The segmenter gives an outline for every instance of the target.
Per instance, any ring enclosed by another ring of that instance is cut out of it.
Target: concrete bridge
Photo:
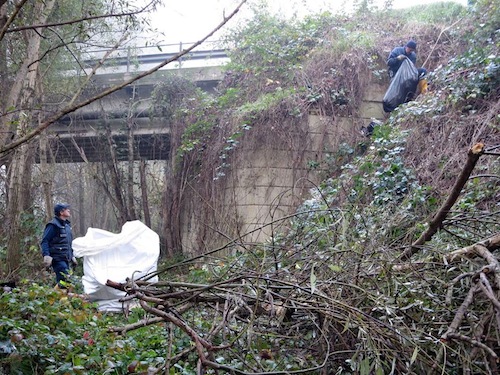
[[[51,150],[48,161],[59,163],[95,162],[110,159],[103,150],[108,150],[110,141],[115,145],[116,155],[119,161],[129,160],[128,149],[128,139],[132,134],[134,142],[134,160],[164,160],[169,158],[169,130],[164,121],[150,119],[149,107],[152,92],[156,84],[164,81],[173,76],[183,77],[194,83],[204,91],[211,92],[222,78],[222,63],[228,59],[226,53],[219,49],[193,51],[182,59],[140,80],[65,117],[48,129],[47,140]],[[91,87],[84,94],[87,98],[92,96],[92,92],[98,92],[123,82],[131,77],[175,56],[178,51],[132,56],[128,54],[115,57],[101,69],[102,73],[95,75],[92,80]],[[96,61],[87,61],[86,66],[90,68]]]
[[[361,125],[367,125],[372,118],[383,119],[385,115],[381,103],[386,87],[386,82],[367,81],[365,91],[355,114],[344,117],[335,115],[327,117],[312,113],[304,117],[299,136],[291,137],[300,140],[300,145],[286,145],[273,141],[280,138],[270,133],[265,144],[260,144],[258,149],[242,147],[231,164],[220,212],[216,215],[222,222],[213,226],[224,228],[229,223],[234,226],[228,232],[237,231],[241,238],[251,242],[264,241],[273,235],[276,225],[268,225],[293,212],[299,203],[308,197],[310,188],[319,182],[322,171],[311,169],[311,163],[321,165],[326,157],[338,152],[341,142],[358,138]],[[170,150],[170,134],[164,120],[149,120],[148,102],[155,84],[175,75],[187,78],[209,93],[222,78],[222,70],[219,64],[208,65],[211,60],[205,56],[203,66],[190,66],[185,62],[181,62],[172,69],[163,69],[135,83],[72,114],[50,128],[49,139],[55,162],[64,163],[89,162],[109,160],[109,156],[101,151],[109,149],[109,139],[114,143],[118,160],[127,161],[130,135],[134,137],[134,160],[168,160]],[[197,201],[198,193],[194,192],[192,201],[186,198],[182,213],[183,226],[181,232],[183,250],[186,255],[196,255],[201,247],[196,234],[204,232],[205,218],[199,208],[207,202]],[[96,76],[93,83],[96,87],[105,88],[122,82],[132,74],[130,60],[122,58],[115,61],[116,66],[110,67],[102,74]],[[137,58],[147,64],[165,60],[169,55],[160,55]],[[227,236],[210,240],[227,242]],[[135,101],[134,107],[130,105],[132,97]]]

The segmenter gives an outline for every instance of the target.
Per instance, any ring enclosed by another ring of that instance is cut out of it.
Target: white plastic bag
[[[123,297],[125,293],[105,285],[108,280],[116,282],[125,282],[127,278],[136,279],[146,274],[156,271],[160,250],[158,234],[139,221],[131,221],[124,224],[120,233],[118,234],[95,228],[89,228],[85,236],[74,239],[72,245],[75,257],[84,257],[83,265],[84,273],[82,280],[84,291],[92,301],[97,301],[100,310],[111,311],[121,311],[123,307],[119,299]],[[156,277],[147,281],[157,281]]]

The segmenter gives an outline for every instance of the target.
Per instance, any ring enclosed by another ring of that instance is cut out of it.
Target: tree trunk
[[[31,206],[31,178],[34,153],[32,145],[28,143],[17,148],[14,153],[8,171],[6,212],[5,219],[5,226],[9,229],[7,237],[7,258],[6,265],[8,274],[15,274],[20,264],[22,248],[23,232],[22,214]],[[4,129],[8,128],[17,136],[21,136],[29,131],[35,122],[34,104],[37,98],[41,97],[41,91],[37,82],[39,70],[39,58],[41,39],[40,33],[35,30],[29,30],[27,34],[26,58],[12,86],[7,99],[7,105],[11,105],[19,110],[6,115],[2,127]],[[36,2],[34,13],[37,18],[34,24],[41,24],[45,23],[54,6],[55,0],[45,2]],[[3,134],[2,142],[6,142],[7,136]],[[15,113],[17,117],[13,118]]]
[[[116,155],[114,142],[112,138],[112,131],[108,125],[107,134],[107,138],[109,149],[110,156],[110,160],[107,164],[110,172],[111,184],[111,189],[114,193],[114,200],[115,206],[118,211],[119,219],[119,225],[123,225],[127,221],[128,217],[128,213],[124,198],[123,193],[121,186],[122,179],[120,178],[120,174],[118,162]]]
[[[134,107],[133,102],[135,94],[134,93],[131,99],[131,105],[129,106],[129,110],[127,118],[127,126],[128,134],[127,132],[128,150],[128,177],[126,186],[127,198],[127,205],[128,219],[133,220],[137,219],[134,201],[134,136],[133,129],[134,125],[133,118],[133,109]]]
[[[167,162],[165,170],[165,192],[163,198],[161,216],[163,220],[163,231],[166,252],[165,256],[172,257],[178,254],[182,254],[181,214],[182,189],[182,184],[185,182],[181,172],[180,176],[176,176],[174,166],[175,160],[171,157],[169,161]],[[182,166],[180,170],[185,170]]]
[[[9,229],[7,233],[7,274],[13,275],[19,267],[22,251],[23,251],[22,244],[24,232],[23,228],[22,215],[29,207],[31,200],[31,176],[33,161],[33,152],[28,143],[19,147],[14,154],[13,160],[9,167],[8,178],[8,189],[6,211],[5,217],[6,225]]]
[[[6,43],[4,39],[0,39],[0,87],[4,88],[7,87],[7,62]],[[0,30],[3,28],[7,21],[6,6],[4,2],[0,7]],[[0,108],[5,108],[5,100],[6,98],[2,95],[0,95]]]
[[[86,233],[85,226],[87,219],[85,204],[85,198],[84,200],[85,194],[84,183],[85,179],[84,178],[80,178],[79,180],[78,178],[78,198],[79,220],[79,233],[80,235],[84,235]],[[82,176],[84,175],[85,171],[84,165],[80,167],[80,172]]]
[[[140,174],[141,188],[142,200],[142,204],[144,215],[144,221],[146,225],[150,228],[151,228],[151,219],[149,207],[148,197],[147,190],[146,167],[146,162],[145,160],[141,160],[140,165]]]
[[[51,196],[52,186],[52,177],[53,173],[50,169],[49,164],[47,158],[48,146],[48,142],[46,134],[41,134],[39,148],[40,146],[40,159],[41,181],[42,188],[45,206],[46,217],[46,221],[50,220],[52,216],[52,200]]]

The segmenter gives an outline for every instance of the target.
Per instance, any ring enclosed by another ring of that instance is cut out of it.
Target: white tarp
[[[100,229],[89,228],[85,236],[74,239],[72,245],[75,257],[84,258],[83,265],[84,274],[82,280],[84,291],[92,301],[97,301],[100,310],[111,311],[121,311],[123,306],[118,300],[124,296],[124,292],[109,287],[105,285],[108,280],[116,282],[125,282],[127,278],[137,279],[139,277],[157,270],[157,263],[160,251],[159,236],[153,231],[140,221],[130,221],[123,225],[121,233],[117,234]],[[147,281],[157,281],[156,277]]]

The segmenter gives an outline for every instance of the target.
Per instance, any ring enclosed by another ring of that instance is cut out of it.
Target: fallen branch
[[[478,242],[477,243],[454,251],[448,254],[445,258],[448,262],[452,262],[460,257],[464,257],[469,258],[477,256],[481,256],[486,259],[488,263],[494,263],[496,258],[491,254],[487,255],[484,251],[485,248],[489,253],[500,248],[500,233],[485,240]]]
[[[443,342],[447,342],[450,335],[455,334],[464,318],[469,307],[472,304],[474,295],[478,291],[479,287],[475,285],[471,287],[466,297],[457,311],[454,318],[447,331],[441,336],[440,341]]]
[[[498,355],[489,347],[483,343],[477,340],[476,340],[464,335],[456,333],[450,333],[448,336],[449,339],[452,339],[464,341],[469,343],[473,346],[480,348],[486,351],[489,355],[495,359],[498,359]]]
[[[491,303],[491,308],[495,313],[497,331],[500,327],[500,303],[497,294],[491,284],[489,277],[493,279],[497,291],[500,284],[500,278],[498,274],[499,267],[499,263],[497,259],[486,246],[493,248],[498,248],[498,244],[490,238],[483,242],[452,252],[447,259],[453,260],[459,257],[465,257],[469,258],[475,256],[482,258],[488,263],[477,271],[464,273],[454,278],[451,282],[448,291],[446,299],[447,304],[451,304],[451,299],[453,287],[456,283],[469,276],[472,284],[466,297],[458,309],[453,320],[449,326],[448,330],[441,336],[440,341],[445,343],[453,339],[467,342],[474,346],[474,353],[478,348],[485,351],[490,357],[490,362],[496,364],[498,360],[498,356],[492,348],[481,341],[488,341],[488,333],[483,331],[486,326],[495,327],[492,323],[486,324],[490,319],[491,314],[487,313],[482,314],[482,318],[475,326],[471,333],[473,337],[466,336],[458,332],[463,321],[465,320],[469,310],[475,299],[475,295],[480,291]],[[442,356],[443,348],[438,355]],[[497,370],[495,367],[495,374]]]
[[[472,277],[474,274],[474,272],[467,272],[461,274],[456,277],[449,283],[448,284],[448,290],[447,292],[445,301],[447,305],[451,305],[454,286],[461,280],[467,277]]]
[[[500,248],[500,233],[488,239],[470,246],[454,251],[444,259],[450,262],[459,257],[464,257],[469,258],[478,256],[484,259],[488,263],[479,272],[487,274],[491,273],[493,276],[496,289],[500,290],[500,273],[497,271],[500,270],[500,263],[496,257],[491,252],[499,248]]]
[[[492,288],[485,274],[481,274],[481,281],[479,285],[484,294],[488,297],[492,303],[495,309],[497,318],[498,317],[500,317],[500,303],[492,289]],[[500,326],[500,321],[497,321],[499,328]]]
[[[108,331],[123,334],[129,331],[131,331],[140,328],[164,322],[164,319],[160,317],[156,317],[152,318],[147,318],[131,324],[126,325],[122,327],[118,327],[112,326],[108,328]]]
[[[438,231],[453,205],[454,205],[477,163],[480,157],[484,152],[484,144],[480,143],[477,143],[468,150],[468,157],[464,167],[457,178],[449,196],[429,223],[428,227],[414,243],[403,252],[399,258],[401,260],[408,260],[412,256],[419,251],[421,246],[432,238],[433,235],[438,232]]]

